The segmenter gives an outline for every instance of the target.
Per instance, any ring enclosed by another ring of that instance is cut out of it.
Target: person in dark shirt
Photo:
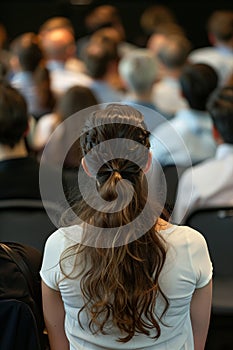
[[[29,155],[25,140],[30,128],[29,117],[27,109],[27,104],[23,96],[14,88],[7,83],[1,81],[0,86],[0,199],[41,199],[40,182],[40,165],[35,158]],[[43,180],[46,184],[46,196],[45,200],[55,202],[60,205],[62,201],[56,190],[56,180],[58,176],[57,170],[47,165],[45,171],[43,168]]]

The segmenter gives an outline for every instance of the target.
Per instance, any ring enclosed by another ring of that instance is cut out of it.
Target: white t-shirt
[[[169,247],[164,267],[159,278],[160,287],[168,298],[170,305],[163,320],[165,324],[160,324],[161,330],[161,336],[156,340],[141,334],[137,334],[128,343],[121,343],[117,341],[118,336],[122,336],[117,329],[110,326],[107,330],[107,335],[98,334],[93,336],[88,327],[88,320],[85,312],[81,313],[81,321],[84,329],[80,328],[77,318],[78,313],[83,304],[82,294],[80,288],[80,280],[64,278],[59,266],[59,262],[61,254],[65,249],[77,243],[81,237],[82,231],[81,226],[74,226],[67,228],[60,228],[48,238],[45,248],[42,267],[40,273],[43,281],[51,288],[55,290],[60,291],[64,305],[66,314],[65,319],[65,331],[70,343],[70,350],[102,350],[119,349],[124,350],[128,349],[141,350],[194,350],[191,322],[190,317],[190,304],[193,293],[196,288],[200,288],[208,284],[212,276],[212,266],[204,237],[198,232],[188,227],[174,225],[169,228],[160,232],[167,242]],[[156,315],[163,311],[164,303],[162,298],[158,297],[156,304]],[[66,263],[67,272],[71,271],[75,258],[73,255]]]

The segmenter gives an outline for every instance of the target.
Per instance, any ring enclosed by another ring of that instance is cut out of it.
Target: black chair
[[[61,208],[52,203],[48,202],[44,203],[40,200],[33,200],[27,199],[17,200],[12,199],[8,200],[0,200],[0,241],[2,242],[6,241],[8,242],[12,241],[30,245],[43,252],[45,242],[51,233],[55,231],[57,228],[56,222],[58,223],[61,212]],[[51,221],[45,209],[45,205],[56,221],[55,223]]]
[[[223,207],[219,208],[205,208],[193,211],[186,219],[185,224],[201,232],[206,239],[209,249],[214,268],[213,285],[213,294],[212,313],[218,315],[229,315],[233,316],[233,207]]]
[[[186,166],[177,165],[173,164],[163,166],[162,170],[165,177],[166,184],[167,190],[165,206],[170,214],[173,210],[175,205],[179,180],[179,179],[183,173],[188,167]]]

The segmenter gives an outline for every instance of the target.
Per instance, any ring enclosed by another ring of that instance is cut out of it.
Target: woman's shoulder
[[[160,232],[167,241],[172,242],[175,246],[181,245],[198,246],[204,244],[205,246],[206,242],[204,236],[198,231],[188,226],[182,225],[178,225],[167,223],[167,225],[165,224],[164,223],[161,227]]]
[[[59,228],[50,235],[47,240],[46,245],[53,245],[60,246],[62,249],[66,246],[70,246],[74,244],[76,244],[80,242],[82,232],[82,228],[78,225],[73,225],[75,226],[61,227]]]

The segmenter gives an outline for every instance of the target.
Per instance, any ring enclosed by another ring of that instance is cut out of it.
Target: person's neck
[[[141,93],[131,92],[130,94],[130,98],[133,98],[131,99],[139,101],[144,102],[148,102],[152,103],[151,94],[151,90],[143,93]]]
[[[25,145],[24,140],[22,140],[16,145],[14,146],[16,147],[11,148],[8,146],[0,144],[0,160],[4,160],[18,158],[27,157],[28,155],[28,153]]]
[[[162,70],[161,71],[161,79],[168,78],[179,79],[180,76],[182,71],[182,67],[178,68],[169,68],[164,66]]]

